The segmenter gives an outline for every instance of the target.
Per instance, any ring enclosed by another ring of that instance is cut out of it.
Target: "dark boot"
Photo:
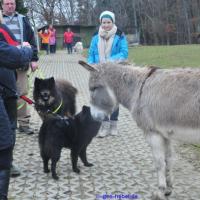
[[[10,174],[10,170],[0,170],[0,200],[7,200],[8,191],[9,185]]]

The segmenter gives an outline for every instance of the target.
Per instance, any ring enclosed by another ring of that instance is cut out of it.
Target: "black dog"
[[[101,124],[100,122],[94,121],[92,117],[90,112],[90,108],[84,105],[81,112],[77,114],[74,118],[62,118],[58,116],[57,117],[53,116],[45,119],[40,129],[39,136],[40,153],[43,160],[44,170],[45,173],[49,173],[48,162],[51,158],[51,170],[53,179],[58,179],[56,172],[56,165],[60,158],[62,148],[65,147],[71,149],[71,154],[72,168],[74,172],[79,173],[81,172],[77,166],[78,158],[79,156],[86,167],[90,167],[94,165],[87,161],[86,151],[88,146],[91,142],[94,136],[96,136]]]
[[[62,116],[72,116],[75,114],[76,108],[76,99],[75,99],[77,92],[77,88],[73,87],[71,83],[65,80],[58,79],[56,80],[55,81],[53,77],[45,79],[40,79],[36,77],[35,79],[34,86],[33,96],[35,103],[35,107],[38,113],[43,120],[50,113],[54,113],[58,114]]]

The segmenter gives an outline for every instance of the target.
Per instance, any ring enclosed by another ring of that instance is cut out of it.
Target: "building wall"
[[[82,40],[84,47],[84,48],[88,48],[90,44],[91,40],[92,37],[96,30],[96,27],[92,28],[81,28],[80,33],[81,37],[82,35]]]
[[[77,34],[74,38],[74,42],[79,41],[80,39],[80,37],[83,44],[84,48],[88,48],[91,40],[92,36],[96,29],[95,27],[81,27],[76,26],[74,27],[70,27],[72,31],[76,34]],[[66,26],[58,26],[60,27],[55,27],[56,29],[57,48],[59,49],[63,49],[64,48],[63,37],[64,33],[66,29]],[[67,27],[69,27],[68,25]]]

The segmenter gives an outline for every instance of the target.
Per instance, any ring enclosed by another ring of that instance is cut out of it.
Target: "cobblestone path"
[[[41,125],[41,121],[34,109],[31,107],[32,116],[31,123],[36,132],[33,135],[17,134],[17,141],[14,154],[15,164],[21,169],[22,175],[19,177],[11,179],[9,198],[11,200],[91,200],[104,199],[101,195],[108,194],[112,194],[114,199],[120,199],[114,195],[122,194],[126,195],[133,194],[141,200],[150,200],[152,193],[157,185],[155,172],[150,148],[147,144],[141,130],[135,124],[127,110],[120,106],[119,129],[119,137],[109,137],[101,139],[95,138],[90,145],[88,149],[88,160],[95,165],[90,168],[84,167],[79,159],[78,164],[81,170],[80,176],[72,172],[70,157],[70,152],[67,148],[62,151],[62,156],[57,168],[59,177],[59,181],[54,181],[51,176],[43,173],[42,165],[42,161],[39,154],[38,139],[38,131]],[[175,144],[176,153],[174,170],[174,189],[173,193],[168,200],[200,200],[200,154],[197,149],[192,146],[180,145]],[[88,72],[78,65],[78,59],[85,59],[79,55],[68,55],[63,51],[59,51],[56,55],[41,56],[39,63],[42,73],[46,77],[52,76],[69,80],[79,91],[77,99],[77,111],[79,111],[84,104],[89,105],[88,80]],[[33,86],[34,76],[42,76],[37,71],[30,80],[31,86]]]

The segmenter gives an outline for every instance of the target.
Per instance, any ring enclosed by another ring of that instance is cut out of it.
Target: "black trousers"
[[[43,45],[42,45],[44,50],[46,51],[46,54],[49,54],[49,44],[43,43]]]
[[[12,97],[4,99],[4,103],[6,111],[8,115],[11,125],[12,131],[13,129],[14,137],[14,143],[15,145],[16,135],[15,131],[16,133],[17,121],[17,99],[15,97]]]
[[[10,177],[10,170],[12,159],[12,155],[13,147],[5,149],[4,150],[0,150],[0,200],[7,200],[8,191],[9,187]]]
[[[13,158],[13,154],[14,142],[13,145],[8,148],[0,150],[0,200],[7,200],[8,191],[9,187],[10,175],[10,170],[12,163]],[[10,123],[12,134],[12,136],[15,143],[15,137],[16,137],[15,133],[17,117],[17,99],[15,98],[3,98],[3,102],[5,109],[7,113],[8,119]]]
[[[56,44],[54,45],[50,45],[50,53],[56,53]]]
[[[3,170],[9,170],[11,166],[12,160],[12,156],[13,148],[11,147],[6,149],[0,150],[0,171]]]

